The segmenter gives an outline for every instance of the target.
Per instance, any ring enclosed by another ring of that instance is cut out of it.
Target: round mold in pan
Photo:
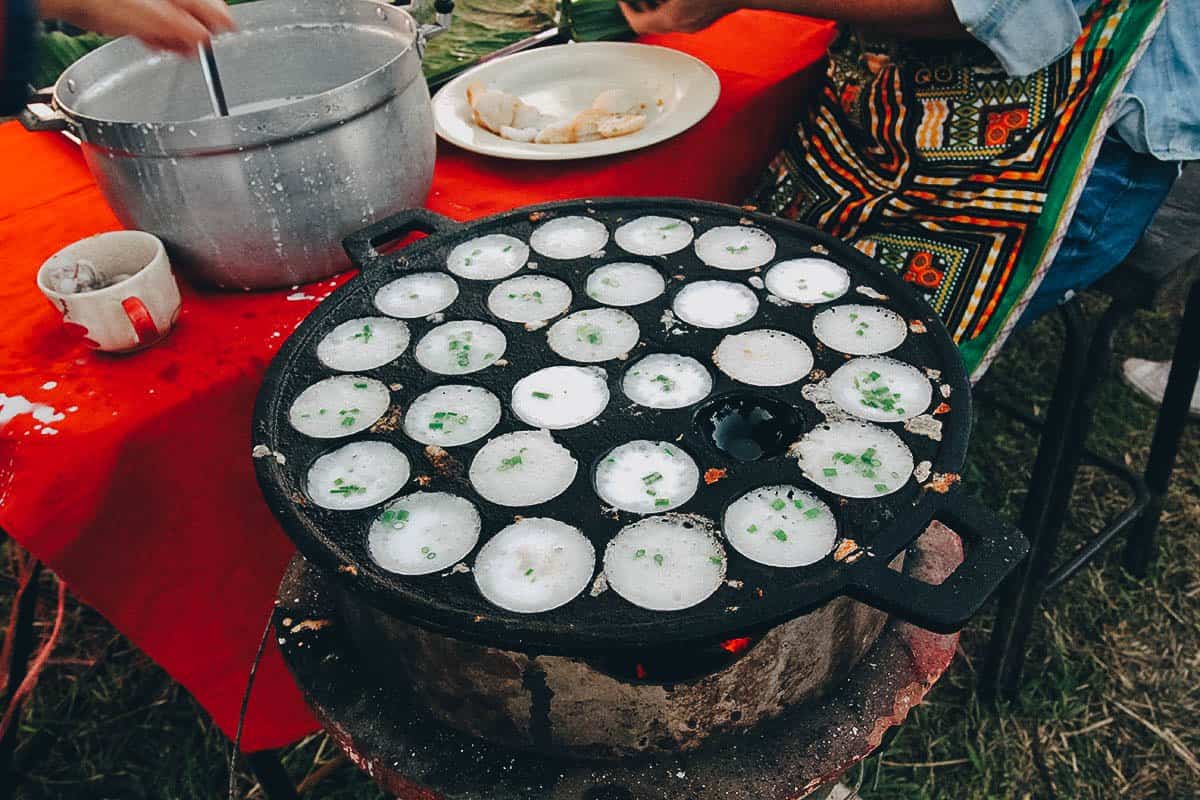
[[[520,209],[462,225],[424,211],[405,212],[347,238],[347,249],[362,271],[317,307],[281,348],[264,377],[253,421],[253,443],[285,458],[256,458],[256,474],[268,504],[301,551],[378,608],[430,629],[485,644],[523,651],[582,655],[654,645],[708,643],[763,630],[808,611],[843,593],[941,627],[952,627],[957,612],[951,602],[924,615],[881,577],[880,569],[956,501],[957,492],[934,491],[914,480],[887,498],[865,501],[838,498],[803,479],[795,460],[782,453],[756,461],[738,461],[719,449],[694,422],[696,406],[658,410],[633,404],[620,389],[625,369],[642,355],[659,352],[690,354],[708,367],[715,381],[709,398],[750,393],[792,406],[809,427],[823,418],[801,391],[845,363],[847,356],[820,345],[811,332],[814,314],[840,303],[881,304],[898,311],[916,330],[889,357],[926,368],[934,378],[941,440],[896,427],[918,464],[929,461],[932,473],[955,481],[965,458],[971,418],[970,389],[961,358],[936,314],[911,287],[854,249],[809,227],[719,204],[673,199],[616,198],[565,202]],[[560,261],[531,256],[533,272],[565,280],[574,295],[571,311],[599,307],[584,291],[588,274],[606,261],[638,260],[657,265],[669,277],[669,291],[650,303],[623,309],[638,321],[642,338],[625,359],[603,362],[612,401],[596,421],[552,434],[580,462],[576,478],[564,493],[543,504],[522,508],[504,508],[480,498],[465,478],[467,467],[486,439],[529,427],[514,416],[507,400],[516,381],[545,366],[570,364],[548,348],[546,331],[496,319],[487,309],[487,295],[498,281],[463,281],[458,299],[433,319],[408,320],[414,342],[442,321],[475,319],[497,326],[508,337],[508,349],[495,366],[466,377],[504,400],[500,423],[484,440],[443,450],[426,448],[403,434],[400,411],[415,397],[449,379],[420,369],[410,352],[393,362],[363,373],[392,387],[394,407],[363,435],[392,441],[411,459],[413,475],[405,491],[448,491],[475,502],[484,521],[479,547],[518,516],[555,518],[581,529],[601,554],[617,530],[641,517],[606,508],[592,489],[596,460],[617,444],[638,439],[674,441],[693,456],[704,478],[695,497],[675,511],[703,516],[719,525],[727,505],[749,489],[788,482],[816,494],[834,510],[842,536],[834,554],[806,568],[765,568],[728,549],[727,583],[701,604],[679,612],[652,612],[632,605],[611,591],[587,592],[561,607],[541,614],[516,615],[487,604],[463,570],[413,577],[390,574],[370,560],[366,534],[378,509],[336,513],[312,506],[304,496],[302,475],[328,443],[298,435],[286,421],[291,399],[308,384],[331,373],[315,358],[316,343],[342,321],[373,313],[372,298],[381,286],[408,272],[442,270],[451,248],[473,237],[502,232],[527,242],[532,229],[553,218],[585,214],[604,224],[610,233],[624,222],[649,213],[688,220],[698,234],[718,225],[754,224],[776,239],[776,261],[818,255],[842,264],[852,274],[852,288],[843,298],[814,307],[774,304],[753,278],[770,267],[740,273],[763,302],[752,324],[712,331],[674,324],[663,314],[683,280],[728,279],[731,274],[704,265],[690,247],[664,258],[627,254],[610,238],[603,261],[590,256]],[[783,329],[809,343],[816,359],[811,376],[783,387],[750,387],[734,382],[712,365],[711,353],[725,335],[752,327]],[[431,234],[395,253],[383,255],[376,248],[414,229]],[[994,556],[974,577],[976,583],[996,583],[1007,571]]]

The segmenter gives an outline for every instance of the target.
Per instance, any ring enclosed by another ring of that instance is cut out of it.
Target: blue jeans
[[[1054,308],[1074,293],[1086,288],[1120,264],[1133,248],[1165,199],[1180,170],[1179,162],[1159,160],[1151,156],[1135,152],[1122,141],[1110,135],[1103,143],[1092,172],[1088,178],[1060,249],[1020,321],[1022,327]]]

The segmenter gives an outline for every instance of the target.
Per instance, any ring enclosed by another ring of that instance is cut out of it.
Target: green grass
[[[1200,436],[1188,431],[1161,534],[1163,546],[1155,576],[1142,584],[1121,573],[1119,552],[1087,569],[1056,596],[1036,627],[1020,705],[993,711],[975,701],[972,690],[991,620],[985,614],[964,632],[961,655],[924,704],[915,710],[887,750],[864,765],[863,788],[868,800],[985,800],[1019,798],[1078,800],[1183,800],[1200,797],[1200,734],[1200,536]],[[72,602],[63,641],[24,716],[17,762],[26,775],[18,797],[214,798],[225,786],[226,742],[190,697],[92,611]],[[1033,443],[1020,427],[987,411],[979,416],[967,479],[997,509],[1014,516],[1022,498]],[[1047,319],[1016,339],[986,379],[995,388],[1036,405],[1046,400],[1059,340],[1058,321]],[[1115,380],[1104,391],[1097,411],[1093,447],[1139,465],[1146,455],[1154,411]],[[310,798],[381,798],[367,778],[341,761],[334,745],[319,734],[286,751],[286,764],[296,777],[319,776]],[[1066,546],[1073,546],[1119,505],[1109,480],[1087,469],[1080,479]],[[1118,356],[1168,357],[1177,322],[1172,314],[1139,316],[1118,338]],[[5,618],[13,579],[6,571],[0,605]],[[243,792],[251,790],[251,778],[241,775]],[[43,591],[47,605],[53,598],[48,583]]]

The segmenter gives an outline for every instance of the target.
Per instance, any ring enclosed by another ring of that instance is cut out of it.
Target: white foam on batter
[[[668,255],[684,249],[694,240],[694,230],[688,222],[676,218],[657,216],[645,216],[630,221],[617,228],[614,237],[616,244],[627,252],[636,255],[647,256]]]
[[[765,265],[775,257],[776,244],[773,238],[763,230],[753,227],[736,225],[714,227],[695,240],[695,252],[704,264],[720,269],[739,271],[753,269]]]
[[[302,391],[293,402],[289,410],[290,425],[302,434],[316,438],[336,438],[353,435],[367,429],[383,416],[391,402],[390,392],[385,384],[373,378],[355,375],[339,375],[316,382]]]
[[[914,469],[914,461],[911,451],[894,432],[872,424],[847,420],[821,424],[804,435],[792,450],[805,477],[831,492],[845,497],[858,498],[873,498],[895,493],[907,483]]]
[[[415,347],[415,357],[419,364],[427,370],[438,374],[453,375],[469,374],[491,366],[504,355],[507,340],[498,327],[478,321],[466,320],[443,323],[425,334]]]
[[[567,429],[588,423],[600,415],[608,405],[610,394],[607,384],[607,375],[603,369],[595,366],[554,366],[539,370],[519,380],[512,389],[511,404],[514,413],[524,422],[534,427],[550,429]]]
[[[539,613],[563,606],[579,595],[591,581],[595,566],[595,550],[590,541],[576,528],[555,519],[534,517],[523,519],[501,530],[482,547],[476,559],[473,574],[480,592],[487,601],[503,609],[519,613]]]
[[[375,294],[374,304],[381,312],[393,317],[408,319],[420,318],[442,311],[450,306],[457,298],[459,291],[458,283],[447,274],[438,272],[422,272],[403,276],[381,287]]]
[[[534,230],[530,238],[530,246],[541,255],[558,260],[569,260],[589,256],[602,250],[608,242],[608,232],[603,224],[592,218],[580,216],[568,216],[549,221]]]
[[[712,391],[713,379],[707,368],[694,358],[676,354],[651,354],[634,363],[626,372],[622,381],[622,390],[629,399],[640,405],[652,408],[668,409],[681,408],[695,404],[704,399]]]
[[[372,559],[383,569],[400,575],[425,575],[452,567],[471,552],[478,540],[481,528],[480,515],[472,503],[458,496],[444,492],[417,492],[399,498],[384,507],[370,526],[367,544]]]
[[[469,468],[469,481],[481,496],[495,504],[511,507],[532,506],[548,501],[564,492],[573,481],[578,470],[578,463],[567,449],[555,441],[547,431],[519,431],[502,435],[490,440],[478,451]]]
[[[510,322],[523,323],[543,322],[560,315],[569,309],[572,299],[571,287],[559,279],[541,275],[523,275],[504,281],[492,289],[487,300],[489,309],[496,317]]]
[[[675,296],[672,307],[676,316],[685,323],[698,327],[713,329],[722,329],[737,326],[753,318],[758,311],[759,301],[754,292],[745,285],[730,281],[707,280],[688,283]]]
[[[833,400],[843,410],[857,417],[877,422],[895,422],[907,420],[924,413],[931,405],[933,394],[931,383],[922,371],[911,365],[887,357],[857,357],[841,366],[830,376],[828,385]]]
[[[765,286],[771,293],[788,301],[810,305],[830,302],[846,294],[850,287],[851,281],[849,273],[842,267],[824,258],[809,257],[782,261],[772,266],[765,274]]]
[[[736,381],[757,386],[782,386],[802,380],[811,371],[814,361],[812,351],[805,342],[790,333],[769,329],[760,329],[726,336],[718,345],[713,354],[713,361],[720,370]]]
[[[724,515],[723,532],[732,547],[751,560],[768,566],[789,568],[809,565],[821,560],[833,549],[837,536],[837,523],[829,507],[814,495],[791,485],[771,485],[749,491],[728,506]]]
[[[559,355],[569,360],[586,363],[598,362],[618,358],[629,352],[639,342],[640,332],[637,321],[626,312],[616,309],[600,308],[579,311],[571,314],[552,325],[547,334],[548,343],[551,349]]]
[[[501,415],[501,403],[493,393],[482,387],[460,384],[450,384],[437,387],[418,396],[409,407],[404,417],[404,430],[412,438],[421,443],[446,447],[462,445],[475,441],[490,433],[499,422]]]
[[[529,260],[529,247],[519,239],[503,234],[491,234],[469,240],[460,244],[453,248],[447,258],[447,269],[452,273],[461,277],[473,280],[493,280],[507,277],[518,271]]]
[[[380,503],[400,491],[410,477],[409,458],[392,444],[381,441],[356,441],[345,445],[318,458],[307,471],[307,495],[316,505],[335,510],[357,510]]]
[[[677,611],[698,605],[716,592],[722,584],[726,571],[726,553],[714,534],[711,523],[693,515],[667,514],[643,519],[621,529],[606,547],[603,570],[610,588],[634,605],[654,611]]]
[[[690,455],[673,443],[647,440],[635,440],[616,447],[600,460],[595,469],[594,482],[596,492],[604,502],[616,508],[640,514],[654,514],[678,508],[690,500],[698,489],[700,475],[698,467]]]
[[[389,363],[402,355],[409,343],[410,337],[408,327],[403,321],[386,317],[366,317],[346,321],[335,327],[317,345],[317,358],[330,369],[346,372],[368,370]]]
[[[666,281],[658,270],[649,265],[635,262],[615,262],[598,268],[589,274],[586,284],[586,292],[588,296],[600,303],[610,306],[626,307],[638,305],[649,301],[659,296],[665,291]]]
[[[824,344],[834,350],[853,355],[872,355],[886,353],[900,346],[906,338],[908,330],[904,319],[894,311],[878,306],[847,304],[823,310],[813,319],[813,334]]]

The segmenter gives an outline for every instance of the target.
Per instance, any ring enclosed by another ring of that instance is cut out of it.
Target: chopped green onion
[[[772,535],[779,541],[787,541],[787,533],[780,529],[775,529],[777,530],[772,531]]]
[[[664,556],[660,553],[656,553],[653,558],[653,559],[658,566],[663,566],[664,560]]]
[[[804,516],[809,519],[814,519],[820,515],[821,511],[819,507],[815,507],[810,509],[805,512]]]
[[[660,498],[655,500],[654,507],[666,507],[670,505],[670,500],[666,498]]]
[[[786,505],[785,501],[779,498],[777,498],[770,504],[772,509],[779,511],[783,509]]]
[[[534,391],[530,393],[534,397],[540,399],[551,399],[551,394],[544,392],[538,391]]]

